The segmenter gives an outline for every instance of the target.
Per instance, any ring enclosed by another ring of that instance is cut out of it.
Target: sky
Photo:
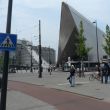
[[[105,28],[107,24],[110,26],[110,4],[110,0],[13,0],[13,7],[12,18],[11,33],[13,34],[17,34],[18,38],[19,39],[23,39],[28,40],[33,42],[33,45],[38,45],[39,27],[39,19],[41,22],[41,38],[42,46],[45,47],[49,47],[55,49],[57,55],[58,50],[58,46],[59,34],[60,25],[61,7],[62,1],[67,3],[69,5],[75,9],[84,16],[92,22],[96,20],[97,20],[97,26],[102,30],[105,32]],[[8,1],[10,0],[0,0],[0,32],[5,33],[6,31],[6,25],[7,13]]]

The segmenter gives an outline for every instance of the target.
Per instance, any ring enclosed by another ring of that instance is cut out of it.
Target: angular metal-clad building
[[[76,47],[75,43],[77,42],[78,34],[80,27],[80,23],[82,20],[83,24],[84,32],[84,36],[87,40],[86,41],[86,45],[87,47],[91,47],[92,48],[90,52],[89,51],[88,60],[90,61],[97,62],[97,48],[96,31],[96,25],[92,23],[78,12],[67,4],[63,2],[62,4],[61,13],[60,30],[59,36],[59,40],[58,57],[58,62],[56,63],[61,64],[69,59],[67,58],[70,57],[73,61],[78,60],[78,59],[75,52]],[[102,32],[98,27],[97,30],[98,43],[99,57],[100,59],[104,57],[102,56],[105,55],[104,51],[102,47],[103,42],[103,38],[104,32]]]

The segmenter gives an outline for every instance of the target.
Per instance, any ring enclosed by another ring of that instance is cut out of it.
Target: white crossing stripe
[[[70,83],[63,83],[61,84],[57,84],[60,85],[68,85]]]
[[[88,81],[84,82],[75,82],[75,84],[86,84],[90,82]],[[68,85],[70,83],[62,83],[58,84],[59,86],[62,85]]]

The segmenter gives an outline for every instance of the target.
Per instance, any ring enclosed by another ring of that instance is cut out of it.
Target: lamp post
[[[42,65],[41,52],[41,23],[39,19],[39,76],[37,77],[42,78]]]
[[[96,39],[97,51],[97,56],[98,64],[98,68],[100,66],[99,61],[99,52],[98,45],[98,41],[97,28],[97,21],[92,22],[96,24]]]
[[[31,46],[31,68],[30,72],[33,72],[32,65],[33,67],[32,58],[32,44]]]

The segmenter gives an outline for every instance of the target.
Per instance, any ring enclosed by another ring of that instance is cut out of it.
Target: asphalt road
[[[54,106],[59,110],[110,110],[110,103],[95,99],[89,97],[83,96],[69,92],[64,91],[56,89],[48,88],[47,88],[43,86],[39,86],[32,84],[19,82],[17,81],[9,81],[8,86],[9,89],[12,90],[10,89],[21,92],[28,95],[50,104],[50,105]]]

